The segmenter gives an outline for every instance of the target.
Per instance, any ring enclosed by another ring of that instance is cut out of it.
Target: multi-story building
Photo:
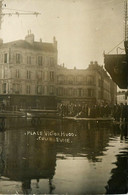
[[[43,43],[41,39],[40,42],[35,42],[33,34],[28,34],[25,38],[25,40],[20,40],[7,43],[0,43],[0,91],[1,97],[6,103],[13,105],[17,105],[23,107],[29,106],[32,107],[42,107],[44,108],[46,104],[50,107],[55,107],[56,102],[55,99],[55,71],[57,64],[57,43],[54,36],[53,43]]]
[[[93,104],[98,103],[109,103],[113,104],[116,103],[116,93],[117,89],[116,84],[112,81],[103,68],[103,66],[99,66],[96,61],[95,63],[91,62],[88,68],[86,69],[80,69],[80,70],[75,68],[73,69],[68,69],[63,66],[58,66],[57,69],[56,91],[57,96],[60,101],[66,102],[93,103]]]
[[[41,40],[38,42],[34,40],[34,35],[30,33],[25,37],[25,40],[19,40],[7,43],[3,43],[1,39],[0,41],[0,98],[1,102],[8,106],[17,106],[23,108],[29,107],[38,108],[56,108],[57,102],[74,102],[99,103],[104,102],[111,103],[115,103],[116,99],[116,85],[112,81],[103,68],[96,63],[91,63],[87,69],[83,69],[79,70],[75,68],[73,69],[68,69],[63,66],[58,65],[57,61],[58,57],[57,44],[55,37],[53,39],[53,43],[45,43]]]

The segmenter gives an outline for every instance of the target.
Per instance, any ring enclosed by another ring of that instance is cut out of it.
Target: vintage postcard
[[[80,194],[90,195],[95,194],[128,194],[128,189],[128,105],[128,2],[120,0],[0,0],[0,194]]]

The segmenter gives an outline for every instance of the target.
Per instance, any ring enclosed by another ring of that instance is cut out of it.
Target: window
[[[8,54],[6,52],[4,55],[4,63],[7,63],[8,61]]]
[[[6,83],[3,83],[3,93],[6,93]]]
[[[94,84],[94,77],[90,75],[91,76],[87,76],[87,84],[92,85]]]
[[[54,66],[55,64],[54,57],[50,57],[50,66]]]
[[[54,81],[54,72],[52,71],[50,71],[50,81]]]
[[[30,91],[30,85],[27,85],[26,92],[28,94],[30,94],[31,89]]]
[[[8,73],[7,69],[3,69],[3,78],[8,78]]]
[[[27,71],[27,79],[31,79],[31,72],[29,71]]]
[[[73,90],[74,89],[70,88],[68,90],[68,95],[71,96],[73,95]]]
[[[88,89],[88,97],[93,97],[94,95],[94,90],[92,89]]]
[[[59,75],[57,78],[58,85],[59,84],[64,84],[65,82],[65,76],[63,75]]]
[[[77,79],[77,84],[83,84],[84,83],[84,79],[82,75],[78,75],[76,79]]]
[[[82,95],[82,89],[80,87],[78,90],[78,96],[81,97]]]
[[[13,86],[13,91],[15,94],[19,94],[20,92],[21,87],[20,84],[14,83]]]
[[[29,64],[30,66],[31,62],[31,56],[27,56],[27,64]]]
[[[49,92],[52,96],[54,93],[54,87],[52,86],[51,87],[50,85]]]
[[[67,78],[68,84],[73,84],[74,78],[72,75],[69,75]]]
[[[43,86],[39,85],[37,87],[37,94],[42,94],[42,87]]]
[[[50,59],[47,55],[46,60],[46,64],[48,67],[50,63]]]
[[[85,89],[83,89],[83,96],[87,96],[87,90]]]
[[[73,95],[76,96],[77,96],[77,90],[75,88],[73,91]]]
[[[17,52],[16,57],[16,63],[19,64],[21,63],[21,54],[18,54]]]
[[[16,70],[16,78],[19,78],[19,70]]]
[[[58,87],[58,95],[61,96],[63,95],[64,89],[60,87],[59,89]]]
[[[42,61],[43,63],[42,56],[38,56],[38,65],[41,66],[42,66]]]
[[[37,80],[42,80],[43,74],[43,72],[42,71],[38,71],[37,74]]]

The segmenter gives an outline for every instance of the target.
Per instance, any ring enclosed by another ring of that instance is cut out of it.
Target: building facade
[[[13,106],[17,106],[21,108],[27,108],[25,107],[48,109],[55,109],[58,102],[63,102],[68,103],[74,102],[99,103],[104,102],[111,103],[115,103],[116,99],[116,86],[109,77],[103,68],[96,63],[91,63],[87,69],[79,70],[75,68],[73,69],[68,69],[63,66],[58,65],[57,58],[58,60],[57,42],[54,36],[53,43],[45,43],[41,40],[38,42],[34,40],[34,35],[30,33],[25,37],[25,40],[21,40],[5,43],[1,39],[0,42],[0,101],[9,107]]]
[[[99,66],[97,62],[91,62],[87,69],[80,69],[80,70],[75,68],[73,69],[68,69],[63,67],[65,66],[58,66],[57,68],[56,93],[57,97],[60,102],[70,103],[72,102],[77,103],[88,103],[99,104],[104,103],[115,104],[116,102],[116,95],[117,88],[116,84],[112,81],[105,71],[102,66]]]
[[[55,107],[56,102],[55,97],[55,81],[54,83],[55,75],[55,70],[57,63],[57,43],[54,36],[53,43],[42,43],[42,39],[40,42],[35,42],[33,34],[28,34],[25,38],[25,40],[20,40],[3,44],[1,40],[0,49],[0,91],[1,97],[6,103],[13,105],[17,105],[23,107],[40,107],[45,108],[45,104],[50,107]]]
[[[121,91],[117,92],[117,104],[120,104],[118,105],[123,104],[125,105],[126,103],[128,106],[128,92],[126,91]]]

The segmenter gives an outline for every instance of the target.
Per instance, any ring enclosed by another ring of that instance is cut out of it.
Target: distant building
[[[128,105],[128,92],[126,91],[121,91],[117,92],[117,104],[126,104],[127,103]]]
[[[66,103],[72,102],[85,103],[94,103],[92,104],[98,103],[98,104],[102,103],[106,103],[115,104],[116,102],[117,88],[116,84],[112,81],[103,68],[103,67],[98,65],[97,62],[91,62],[88,68],[86,69],[75,69],[77,68],[72,69],[68,69],[63,66],[58,66],[57,69],[57,73],[56,90],[57,88],[56,94],[59,100]]]
[[[37,108],[45,108],[52,109],[56,108],[58,102],[70,103],[68,102],[89,103],[109,103],[113,104],[116,103],[116,86],[107,74],[105,70],[95,62],[95,63],[92,62],[87,69],[83,69],[79,70],[75,68],[73,69],[68,69],[63,66],[58,65],[57,58],[58,60],[57,42],[54,36],[53,43],[44,43],[41,39],[38,43],[34,39],[34,35],[30,33],[25,37],[25,40],[19,40],[7,43],[3,43],[2,39],[0,42],[0,102],[5,104],[5,106],[16,106],[22,108],[30,107]]]

